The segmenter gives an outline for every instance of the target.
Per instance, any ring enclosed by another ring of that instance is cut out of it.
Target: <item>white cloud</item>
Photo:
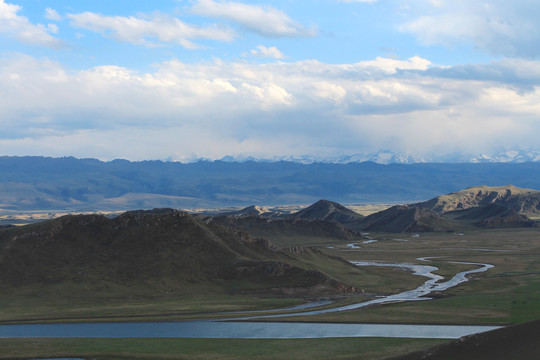
[[[198,0],[192,8],[193,12],[199,15],[215,18],[227,19],[236,23],[251,31],[255,32],[263,36],[272,37],[296,37],[315,36],[317,32],[313,29],[308,29],[292,20],[286,13],[270,6],[264,6],[252,5],[230,1]]]
[[[57,34],[59,31],[59,29],[57,25],[55,24],[48,24],[47,29],[48,27],[49,32],[54,33],[52,34]]]
[[[349,3],[355,2],[370,3],[372,3],[379,1],[377,0],[337,0],[335,1]]]
[[[266,47],[262,45],[258,45],[255,49],[250,50],[249,54],[256,57],[267,58],[281,59],[285,58],[285,56],[280,50],[275,47]]]
[[[63,19],[61,15],[55,10],[51,8],[46,8],[45,11],[45,18],[55,21],[60,21]]]
[[[21,9],[21,7],[17,5],[7,3],[3,0],[0,0],[0,33],[16,39],[21,42],[53,48],[59,48],[63,46],[64,43],[50,34],[57,32],[58,28],[53,25],[48,27],[41,24],[32,24],[26,17],[18,15],[18,13]]]
[[[3,130],[0,136],[0,147],[5,154],[22,154],[73,155],[86,157],[142,159],[176,157],[181,158],[191,154],[213,158],[244,153],[267,157],[278,155],[320,155],[349,154],[386,148],[419,154],[456,151],[487,152],[494,147],[518,144],[538,149],[540,99],[540,61],[509,60],[467,68],[467,73],[458,68],[434,69],[426,59],[416,58],[401,61],[381,58],[360,63],[336,65],[313,61],[265,63],[225,62],[190,64],[175,60],[164,62],[153,72],[142,72],[116,66],[103,66],[82,70],[69,69],[55,62],[24,56],[0,59],[0,121]],[[528,79],[527,68],[535,69]],[[530,81],[521,87],[520,79]],[[498,74],[490,77],[479,74]]]
[[[262,109],[267,110],[274,108],[279,105],[291,105],[293,101],[293,96],[287,92],[284,88],[272,83],[268,84],[257,85],[253,85],[248,83],[243,83],[242,87],[248,95],[250,97],[254,99],[261,104]]]
[[[134,44],[151,45],[156,41],[166,43],[176,43],[188,48],[197,48],[197,45],[190,40],[207,39],[222,41],[232,41],[235,35],[233,30],[225,26],[220,26],[200,27],[186,23],[178,19],[162,14],[157,13],[150,17],[138,16],[140,17],[107,16],[90,12],[75,14],[68,14],[72,26],[82,28],[100,33],[106,36],[111,36],[117,40]]]
[[[315,95],[321,98],[325,99],[329,99],[333,101],[337,105],[342,103],[346,96],[347,92],[342,86],[338,85],[325,81],[319,81],[321,82],[316,82],[312,84],[315,90]]]
[[[511,56],[533,58],[540,56],[540,28],[538,24],[538,14],[540,14],[540,1],[518,0],[513,1],[495,0],[488,2],[481,0],[461,0],[447,1],[420,0],[415,2],[409,1],[410,10],[408,14],[412,19],[406,22],[399,28],[403,31],[415,34],[421,42],[427,45],[432,45],[436,44],[450,46],[465,43],[473,44],[477,48],[495,55]]]
[[[357,66],[367,67],[371,67],[380,71],[391,74],[391,73],[395,73],[399,70],[427,70],[431,64],[430,60],[424,59],[417,56],[410,58],[406,61],[395,59],[378,57],[374,60],[370,61],[365,61],[357,63]]]

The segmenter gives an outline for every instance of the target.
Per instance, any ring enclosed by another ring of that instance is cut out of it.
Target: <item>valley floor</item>
[[[534,228],[475,231],[460,233],[394,234],[368,234],[373,241],[357,242],[353,248],[346,243],[313,244],[323,251],[350,260],[402,263],[419,263],[418,258],[427,258],[439,269],[436,273],[447,278],[468,267],[453,261],[494,264],[493,268],[484,273],[472,275],[471,281],[437,294],[429,301],[390,304],[343,312],[291,318],[280,318],[279,321],[378,323],[470,324],[503,325],[522,323],[540,318],[540,230]],[[439,344],[441,340],[375,339],[276,340],[126,339],[0,339],[1,358],[74,357],[104,359],[240,359],[317,359],[330,358],[353,359],[382,359]],[[176,320],[198,318],[216,318],[224,315],[199,315],[207,313],[289,307],[307,300],[272,296],[219,294],[208,289],[201,289],[197,298],[172,294],[150,297],[142,291],[140,297],[118,292],[110,295],[110,299],[75,298],[60,300],[55,289],[21,289],[17,293],[3,294],[0,299],[0,322],[52,321],[155,320]],[[347,278],[347,274],[339,273],[342,279],[362,286],[364,292],[358,296],[342,298],[333,306],[366,300],[374,296],[391,294],[414,288],[425,281],[400,268],[363,267],[362,279]]]

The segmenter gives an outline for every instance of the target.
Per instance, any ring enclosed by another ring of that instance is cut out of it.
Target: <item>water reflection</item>
[[[13,338],[22,337],[81,338],[233,338],[256,339],[289,339],[339,337],[387,337],[410,338],[443,338],[447,339],[456,338],[475,333],[487,331],[499,328],[495,326],[424,325],[368,324],[297,323],[291,322],[286,323],[274,322],[231,322],[187,321],[185,322],[155,322],[133,323],[107,323],[93,324],[89,323],[69,324],[38,324],[16,325],[0,325],[0,337],[9,337]]]

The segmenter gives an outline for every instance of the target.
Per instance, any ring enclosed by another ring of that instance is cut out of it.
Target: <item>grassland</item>
[[[131,359],[144,360],[157,359],[192,360],[225,359],[251,360],[292,359],[300,360],[335,359],[375,360],[418,350],[441,343],[441,340],[411,339],[358,338],[333,338],[329,339],[272,340],[230,339],[0,339],[0,359],[20,359],[40,357],[54,357],[58,358],[75,357],[104,360]]]
[[[461,234],[441,233],[423,234],[419,237],[407,237],[402,234],[370,234],[379,241],[369,244],[361,244],[361,249],[351,250],[344,247],[327,250],[350,260],[369,260],[385,262],[401,262],[418,263],[418,257],[433,257],[430,264],[439,267],[439,274],[447,277],[471,265],[448,263],[454,261],[488,263],[496,266],[485,273],[472,275],[472,280],[437,295],[435,300],[413,303],[403,303],[372,307],[354,311],[321,315],[304,319],[309,321],[368,322],[460,324],[505,324],[518,323],[540,318],[540,230],[533,228],[477,231]],[[400,288],[388,288],[388,292],[399,292]],[[394,268],[395,274],[402,271]],[[378,267],[370,270],[377,271]],[[297,317],[295,321],[302,319]]]
[[[395,323],[476,324],[514,324],[540,318],[540,230],[533,228],[475,231],[459,233],[403,234],[369,234],[376,242],[366,244],[359,242],[360,249],[351,249],[344,243],[332,243],[330,248],[317,242],[313,243],[323,251],[350,260],[363,260],[418,263],[418,257],[431,257],[432,264],[439,267],[438,274],[448,277],[471,266],[450,262],[457,261],[488,263],[496,266],[488,272],[474,275],[471,281],[446,291],[430,301],[384,305],[359,310],[306,317],[293,317],[292,321]],[[80,357],[104,360],[123,359],[380,359],[424,348],[442,342],[437,340],[384,339],[253,340],[174,339],[1,339],[0,344],[0,359],[47,357]],[[201,317],[200,313],[286,307],[304,301],[292,298],[235,294],[220,294],[210,289],[201,289],[198,297],[177,296],[173,294],[150,297],[141,290],[139,296],[129,296],[121,289],[116,289],[109,300],[96,303],[90,296],[82,296],[78,302],[53,302],[55,289],[21,289],[16,293],[0,296],[0,319],[4,321],[43,320],[69,321],[82,320],[165,320]],[[367,296],[395,293],[418,286],[424,280],[400,269],[371,267],[363,268],[360,274],[345,267],[323,262],[317,265],[325,272],[362,288],[364,295],[339,300],[343,302],[363,301]]]

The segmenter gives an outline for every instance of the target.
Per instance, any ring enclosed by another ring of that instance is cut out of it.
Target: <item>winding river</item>
[[[224,320],[224,321],[237,320],[249,320],[271,318],[301,316],[317,315],[321,314],[345,311],[358,309],[378,304],[383,304],[408,301],[415,301],[430,300],[425,296],[433,292],[440,292],[464,282],[468,281],[467,275],[484,272],[494,267],[494,265],[481,263],[463,262],[452,261],[451,263],[471,265],[476,266],[476,268],[458,273],[449,280],[444,282],[440,282],[444,277],[433,273],[439,268],[429,265],[390,263],[384,263],[361,261],[350,261],[357,266],[371,266],[396,267],[408,269],[412,271],[414,275],[427,277],[428,280],[415,289],[392,295],[386,296],[364,302],[343,306],[290,314],[279,314],[255,316]],[[419,261],[430,261],[429,258],[418,258]]]
[[[196,338],[289,338],[362,337],[444,338],[451,339],[499,328],[495,326],[416,325],[376,324],[297,323],[293,322],[252,322],[239,320],[248,320],[297,316],[307,316],[358,309],[373,305],[409,301],[429,300],[425,296],[434,291],[443,291],[468,280],[467,275],[486,271],[494,266],[489,264],[462,262],[453,263],[472,265],[476,268],[458,273],[448,281],[441,282],[444,278],[433,273],[437,268],[430,265],[386,263],[353,261],[356,266],[379,266],[407,268],[415,275],[427,277],[427,281],[416,289],[355,304],[331,308],[284,314],[259,315],[221,320],[163,322],[115,323],[30,324],[16,325],[0,325],[0,337],[49,337],[114,338],[169,337]],[[321,301],[276,311],[299,311],[329,305],[328,301]],[[418,261],[431,261],[427,258],[419,258]]]

